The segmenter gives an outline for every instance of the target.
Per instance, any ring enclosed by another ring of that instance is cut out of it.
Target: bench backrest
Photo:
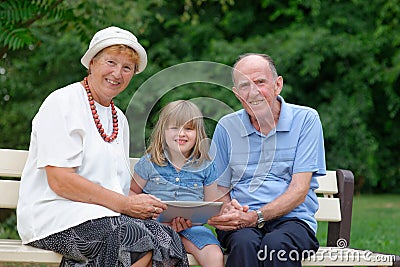
[[[333,226],[335,232],[341,233],[339,238],[346,238],[349,244],[352,205],[352,201],[354,182],[351,172],[344,170],[327,171],[327,174],[318,178],[319,188],[315,191],[318,195],[319,209],[315,216],[318,221],[325,221],[334,223],[328,227],[330,228]],[[0,149],[0,177],[9,177],[20,178],[29,152],[25,150]],[[6,208],[15,209],[18,201],[19,185],[19,179],[14,180],[8,179],[0,179],[0,208]],[[130,158],[130,163],[131,171],[138,159],[136,158]],[[338,231],[337,227],[343,227],[344,223],[346,229]],[[347,220],[343,222],[343,217]]]

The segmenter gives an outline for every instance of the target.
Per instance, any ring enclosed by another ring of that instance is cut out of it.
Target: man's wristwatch
[[[257,223],[257,227],[259,228],[263,228],[263,227],[265,223],[265,221],[261,211],[260,210],[256,210],[257,216],[258,216]]]

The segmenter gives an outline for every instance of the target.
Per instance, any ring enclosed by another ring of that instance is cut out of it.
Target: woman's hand
[[[167,209],[167,205],[161,202],[161,200],[152,195],[148,194],[136,194],[128,196],[128,200],[122,212],[122,213],[135,218],[142,219],[156,219],[163,211]]]
[[[192,227],[192,223],[191,220],[186,219],[181,217],[176,217],[178,218],[174,218],[169,225],[170,225],[171,229],[172,228],[177,232],[179,232],[189,228]]]

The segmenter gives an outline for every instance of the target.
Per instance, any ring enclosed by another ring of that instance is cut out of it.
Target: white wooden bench
[[[320,208],[316,215],[318,221],[328,221],[327,247],[320,247],[317,253],[302,261],[302,266],[400,266],[400,260],[398,256],[375,253],[369,251],[353,249],[349,248],[354,182],[353,174],[349,171],[345,170],[339,170],[335,171],[328,171],[327,175],[318,179],[320,186],[316,191],[319,195],[318,199]],[[19,180],[27,157],[28,151],[22,150],[4,149],[0,149],[0,177],[14,177],[14,179],[0,179],[0,208],[11,209],[15,209],[18,201],[19,185]],[[0,262],[21,263],[34,263],[55,264],[59,263],[61,259],[61,255],[53,252],[22,245],[20,240],[4,239],[0,239]],[[197,265],[196,261],[192,255],[188,254],[190,265]],[[137,158],[131,158],[131,169],[137,161]]]

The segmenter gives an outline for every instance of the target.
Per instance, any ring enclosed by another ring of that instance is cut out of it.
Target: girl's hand
[[[171,221],[170,226],[177,232],[179,232],[191,227],[192,227],[192,223],[191,220],[186,219],[181,217],[176,217],[178,218],[175,218]]]

